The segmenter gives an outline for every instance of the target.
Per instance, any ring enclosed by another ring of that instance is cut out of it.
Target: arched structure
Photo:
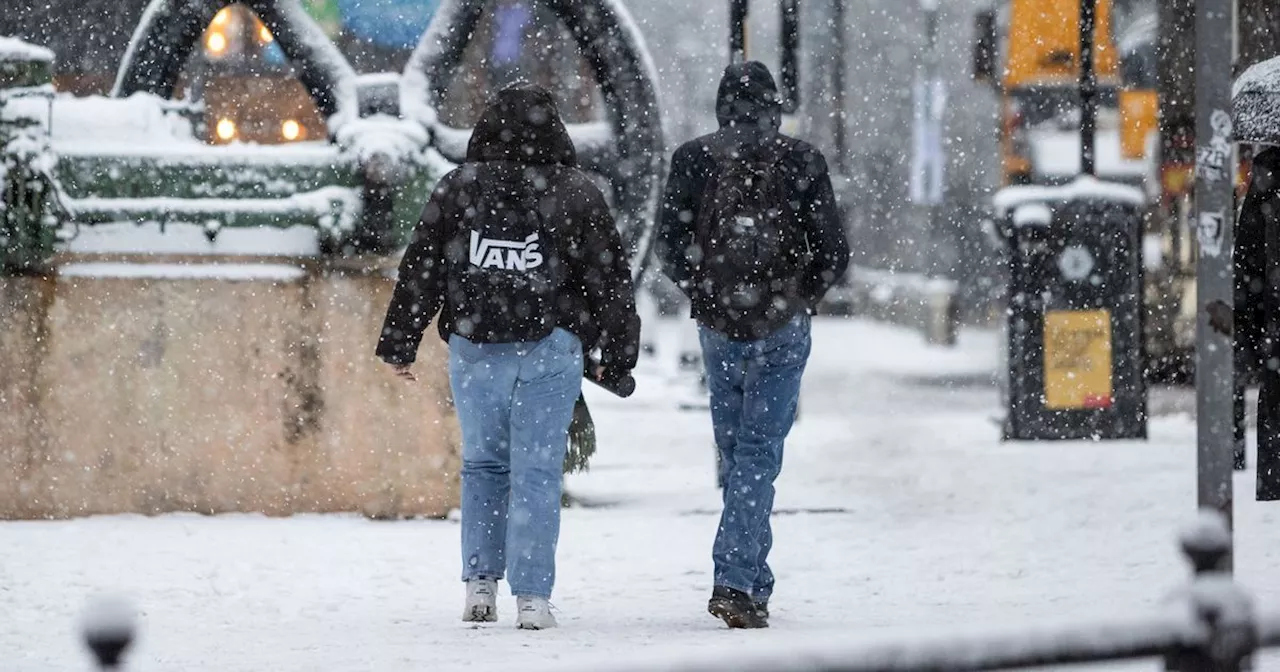
[[[208,25],[222,8],[234,4],[241,4],[253,11],[270,31],[283,52],[296,69],[298,78],[308,92],[323,116],[329,117],[354,108],[356,103],[355,72],[342,54],[296,0],[153,0],[144,14],[121,64],[112,96],[124,97],[141,92],[154,94],[163,98],[171,98],[184,65]]]
[[[582,165],[603,175],[610,182],[619,223],[639,273],[651,247],[653,217],[658,199],[665,149],[655,82],[657,75],[638,30],[624,7],[616,0],[540,0],[568,29],[596,77],[606,105],[608,133],[606,137],[590,126],[570,126]],[[408,115],[419,116],[437,124],[438,132],[455,138],[467,136],[439,126],[434,113],[451,82],[485,10],[496,4],[494,0],[443,0],[433,22],[406,66],[403,80],[401,110]],[[465,143],[437,142],[437,147],[450,160],[461,161]]]
[[[595,74],[605,101],[607,119],[602,123],[569,125],[583,166],[608,180],[618,224],[631,254],[637,279],[649,254],[665,150],[656,89],[656,72],[637,29],[619,0],[541,0],[569,30],[579,50]],[[444,0],[400,78],[399,100],[368,109],[361,102],[360,81],[350,64],[296,0],[237,0],[264,21],[336,137],[347,122],[366,114],[397,114],[430,130],[434,147],[450,161],[462,162],[469,130],[443,127],[436,112],[483,14],[496,0]],[[151,0],[123,60],[112,94],[121,98],[141,91],[171,99],[185,63],[216,13],[235,0]]]

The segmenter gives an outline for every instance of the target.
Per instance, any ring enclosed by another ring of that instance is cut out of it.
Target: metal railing
[[[1018,669],[1056,665],[1151,660],[1177,672],[1240,672],[1253,669],[1253,656],[1261,649],[1280,646],[1280,611],[1257,613],[1250,595],[1223,570],[1232,549],[1231,535],[1221,514],[1205,511],[1180,536],[1182,550],[1195,569],[1191,581],[1171,595],[1161,608],[1145,616],[1099,620],[1082,624],[1034,627],[999,633],[915,639],[897,642],[786,647],[756,655],[739,649],[708,653],[705,657],[617,664],[613,661],[580,669],[615,672],[959,672]],[[133,637],[132,615],[128,607],[117,602],[97,605],[85,618],[84,637],[103,670],[116,670]]]

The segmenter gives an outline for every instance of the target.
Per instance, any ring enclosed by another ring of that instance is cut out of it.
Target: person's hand
[[[394,369],[395,373],[398,377],[410,382],[415,382],[418,380],[412,370],[411,365],[394,365]]]
[[[597,382],[603,382],[606,371],[605,367],[601,365],[598,365],[593,368],[592,374],[594,378]]]

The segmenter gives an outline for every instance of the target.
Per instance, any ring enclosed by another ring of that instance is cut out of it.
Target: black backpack
[[[705,295],[721,307],[749,313],[766,312],[773,297],[794,291],[799,279],[801,252],[807,244],[790,212],[790,186],[782,162],[790,148],[784,141],[740,148],[735,154],[720,160],[704,191],[696,232],[701,258],[698,263],[698,282]]]
[[[455,331],[470,341],[484,343],[504,343],[540,340],[550,334],[557,324],[557,303],[563,281],[563,274],[552,233],[540,212],[538,195],[529,181],[521,176],[509,176],[486,184],[475,196],[473,215],[465,219],[446,254],[448,262],[448,300]]]

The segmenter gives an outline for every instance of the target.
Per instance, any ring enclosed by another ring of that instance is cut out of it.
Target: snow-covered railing
[[[1232,672],[1245,669],[1242,656],[1266,646],[1280,646],[1280,613],[1258,620],[1251,634],[1259,646],[1247,645],[1249,629],[1218,633],[1188,615],[1154,614],[1149,617],[996,634],[867,645],[830,644],[806,649],[789,648],[758,656],[745,655],[740,649],[681,660],[655,660],[620,666],[585,666],[581,669],[614,672],[836,672],[965,672],[1021,669],[1048,666],[1148,660],[1165,662],[1164,669],[1185,672]]]
[[[1190,584],[1175,592],[1159,610],[1130,618],[1110,618],[1072,624],[1033,627],[1000,633],[918,639],[874,644],[820,644],[810,647],[799,646],[751,656],[740,647],[731,651],[711,652],[700,658],[657,660],[621,665],[598,665],[582,668],[612,672],[767,672],[959,672],[1020,669],[1045,666],[1150,660],[1164,663],[1164,669],[1185,672],[1236,672],[1250,668],[1253,655],[1262,648],[1280,647],[1280,611],[1256,613],[1250,596],[1221,569],[1231,551],[1231,536],[1221,515],[1206,511],[1181,533],[1181,546],[1196,571]]]

